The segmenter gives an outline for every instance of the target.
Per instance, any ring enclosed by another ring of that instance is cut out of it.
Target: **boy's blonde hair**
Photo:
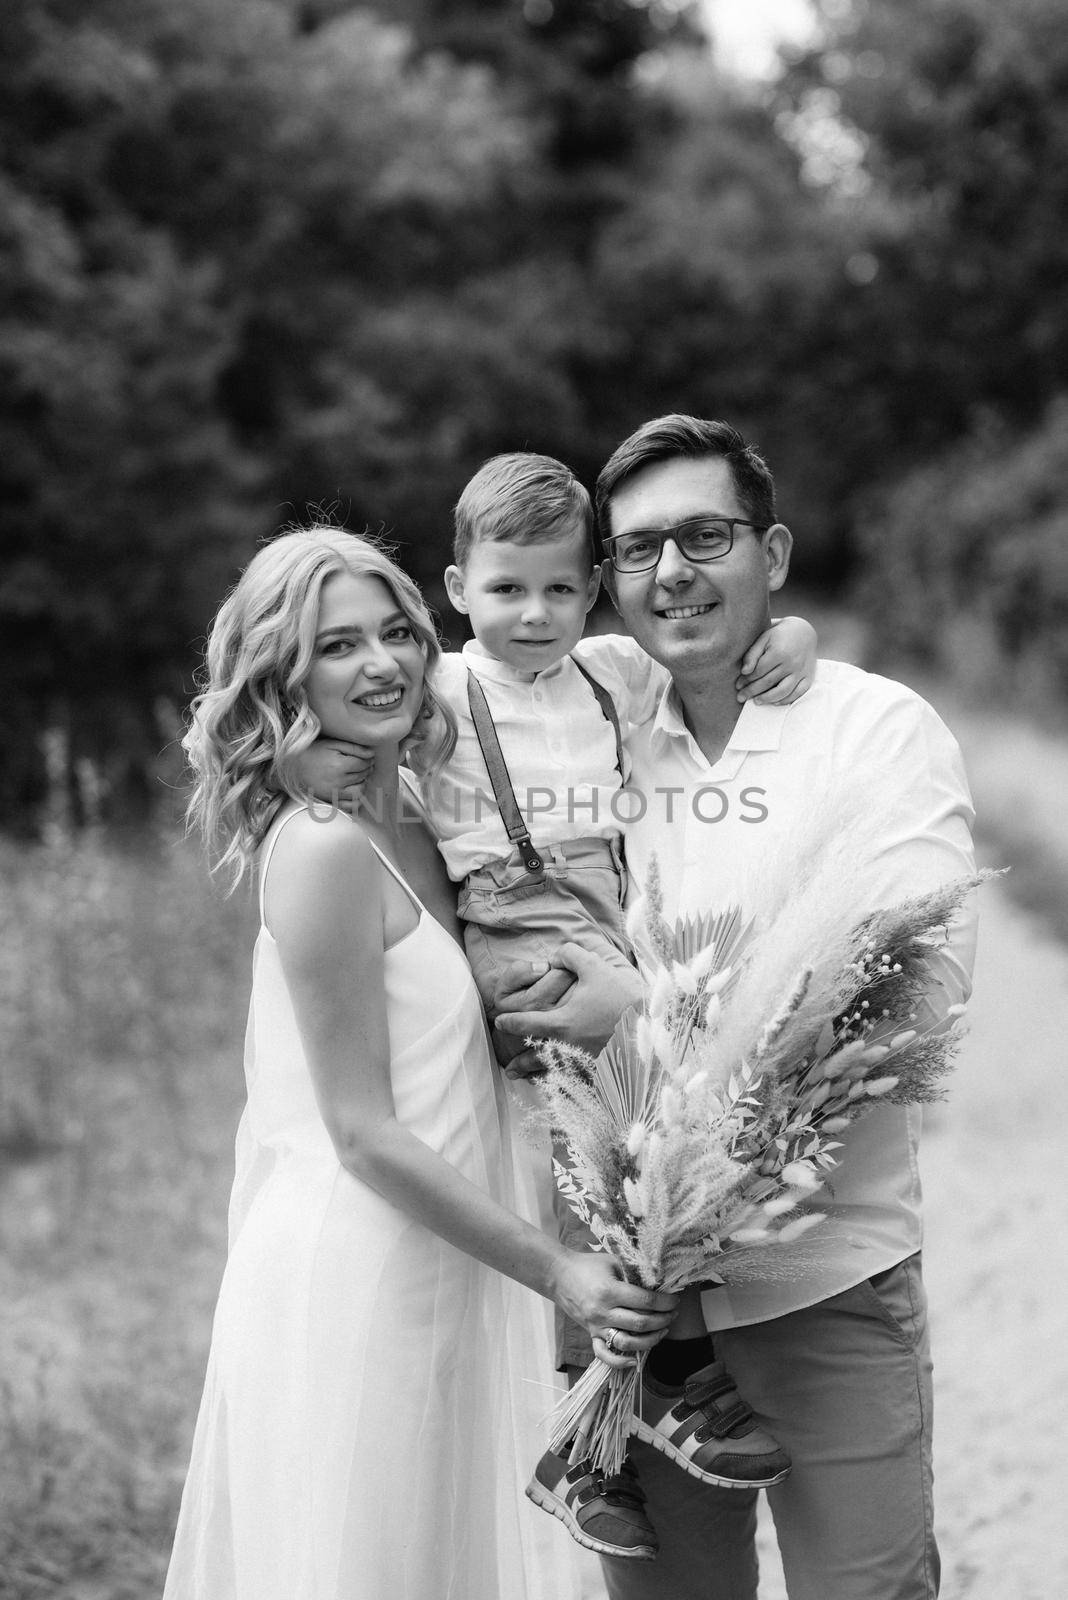
[[[183,743],[195,780],[187,815],[219,853],[216,865],[231,868],[235,886],[252,861],[273,818],[287,797],[303,798],[293,770],[295,758],[317,739],[321,727],[307,700],[304,686],[312,664],[323,585],[334,575],[381,578],[409,622],[424,657],[426,673],[422,705],[413,734],[421,741],[421,767],[431,778],[451,754],[457,736],[453,713],[433,692],[433,674],[442,654],[435,625],[415,583],[374,540],[328,524],[286,531],[257,552],[222,605],[210,629],[200,685]]]
[[[531,452],[514,452],[496,456],[485,462],[466,485],[455,508],[454,562],[462,568],[476,545],[485,541],[530,544],[562,538],[573,532],[582,532],[591,570],[595,561],[593,537],[594,519],[590,495],[569,469],[556,459]]]

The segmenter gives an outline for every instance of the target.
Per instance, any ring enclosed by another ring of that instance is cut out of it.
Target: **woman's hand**
[[[671,1323],[678,1297],[625,1282],[617,1262],[605,1253],[564,1250],[556,1277],[553,1299],[570,1318],[586,1326],[594,1341],[595,1352],[606,1364],[621,1367],[632,1366],[637,1353],[651,1349],[663,1337]],[[611,1330],[615,1330],[610,1350],[605,1341]]]

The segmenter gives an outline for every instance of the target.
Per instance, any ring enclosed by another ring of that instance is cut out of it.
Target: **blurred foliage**
[[[902,0],[890,7],[859,0],[824,0],[834,20],[827,45],[800,60],[780,88],[793,118],[813,113],[849,134],[859,159],[849,210],[865,227],[858,264],[867,287],[836,325],[834,339],[849,349],[851,418],[835,418],[836,433],[860,466],[865,450],[878,493],[865,491],[861,472],[850,469],[860,601],[872,625],[874,645],[885,661],[926,660],[985,698],[1012,695],[1048,712],[1068,695],[1068,312],[1062,288],[1068,276],[1068,39],[1060,0]]]
[[[1038,427],[1021,435],[988,426],[934,461],[914,470],[873,503],[861,524],[863,582],[859,596],[871,623],[871,645],[884,663],[918,660],[938,669],[989,704],[1013,695],[1050,710],[1068,700],[1068,400],[1055,401]]]
[[[9,688],[3,719],[10,755],[0,805],[10,819],[41,793],[37,730],[67,724],[75,754],[107,755],[113,785],[141,772],[161,736],[155,715],[161,696],[180,697],[195,638],[255,537],[310,503],[333,502],[354,526],[384,523],[403,531],[417,576],[435,577],[446,553],[448,506],[483,456],[518,439],[562,451],[585,430],[572,365],[596,336],[580,265],[591,217],[617,201],[609,178],[593,176],[603,150],[582,151],[576,115],[586,77],[599,82],[598,106],[627,99],[623,69],[653,23],[629,7],[628,45],[609,60],[589,42],[611,37],[613,18],[583,32],[570,58],[538,44],[543,76],[561,79],[553,117],[531,100],[520,43],[533,33],[515,6],[469,8],[488,34],[514,38],[507,72],[494,70],[495,51],[464,49],[464,60],[433,48],[433,7],[426,8],[427,42],[352,6],[316,9],[282,0],[12,0],[0,21],[4,305],[0,314],[0,492],[4,500],[1,658]]]
[[[0,821],[25,824],[42,797],[41,729],[66,728],[73,759],[92,757],[122,810],[151,792],[208,616],[257,539],[312,505],[331,505],[350,526],[393,529],[405,561],[439,604],[452,506],[467,476],[494,451],[527,446],[565,457],[589,481],[622,434],[664,408],[731,416],[767,450],[808,582],[842,582],[853,562],[852,524],[873,483],[891,483],[983,426],[1031,427],[1065,382],[1064,219],[1068,167],[1068,45],[1054,0],[904,0],[892,7],[824,0],[825,37],[769,88],[726,80],[682,0],[299,0],[6,0],[0,21],[0,658],[5,677]]]
[[[1068,39],[1061,0],[895,0],[891,7],[861,0],[822,0],[831,28],[827,44],[798,62],[781,87],[786,117],[820,117],[855,136],[864,186],[850,209],[866,234],[852,268],[868,286],[859,308],[847,306],[831,337],[850,350],[851,398],[869,418],[867,443],[897,466],[967,433],[984,409],[1021,422],[1034,421],[1068,378],[1068,311],[1062,289],[1068,275],[1068,239],[1062,222],[1068,208]]]

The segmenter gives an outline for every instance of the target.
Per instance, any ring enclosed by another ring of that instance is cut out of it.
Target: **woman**
[[[519,1475],[536,1453],[528,1422],[549,1410],[547,1320],[519,1283],[554,1301],[600,1337],[612,1326],[628,1331],[633,1350],[657,1342],[672,1302],[622,1282],[608,1257],[571,1252],[515,1214],[500,1137],[496,1084],[477,995],[461,951],[453,890],[399,764],[402,746],[420,736],[431,770],[455,734],[431,687],[440,647],[414,584],[373,544],[339,529],[316,527],[282,536],[256,555],[220,611],[208,641],[206,685],[185,744],[198,779],[191,810],[237,876],[258,863],[261,911],[246,1054],[248,1102],[238,1135],[230,1252],[218,1303],[207,1379],[167,1585],[169,1600],[558,1600],[568,1585],[519,1492]],[[359,819],[313,813],[296,796],[291,762],[321,732],[375,747]]]

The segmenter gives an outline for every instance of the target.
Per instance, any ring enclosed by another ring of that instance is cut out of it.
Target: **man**
[[[791,848],[816,847],[835,825],[848,829],[865,805],[884,819],[880,841],[863,864],[869,908],[891,904],[974,872],[969,829],[972,811],[957,746],[932,710],[908,689],[839,663],[821,663],[814,688],[793,706],[738,706],[734,685],[742,655],[770,619],[770,596],[787,577],[792,536],[776,519],[772,478],[762,460],[730,426],[671,415],[644,425],[615,451],[598,480],[597,505],[608,590],[633,636],[672,676],[655,712],[628,739],[635,815],[625,834],[629,873],[638,891],[656,854],[668,917],[750,902],[791,867]],[[920,1260],[918,1110],[882,1105],[848,1130],[841,1164],[817,1204],[833,1215],[821,1248],[784,1280],[720,1288],[705,1296],[706,1320],[741,1393],[794,1458],[792,1474],[769,1492],[791,1600],[925,1600],[937,1595],[939,1570],[931,1503],[931,1374]],[[606,1560],[605,1577],[612,1600],[735,1600],[756,1595],[755,1492],[708,1489],[640,1443],[631,1444],[661,1548],[656,1564]],[[550,974],[526,994],[503,1001],[496,1025],[504,1034],[554,1034],[599,1047],[634,990],[587,951],[567,946]],[[933,985],[918,1003],[918,1026],[938,1025],[969,993],[975,921],[966,913],[932,963]],[[723,538],[695,537],[691,524],[722,518]]]

